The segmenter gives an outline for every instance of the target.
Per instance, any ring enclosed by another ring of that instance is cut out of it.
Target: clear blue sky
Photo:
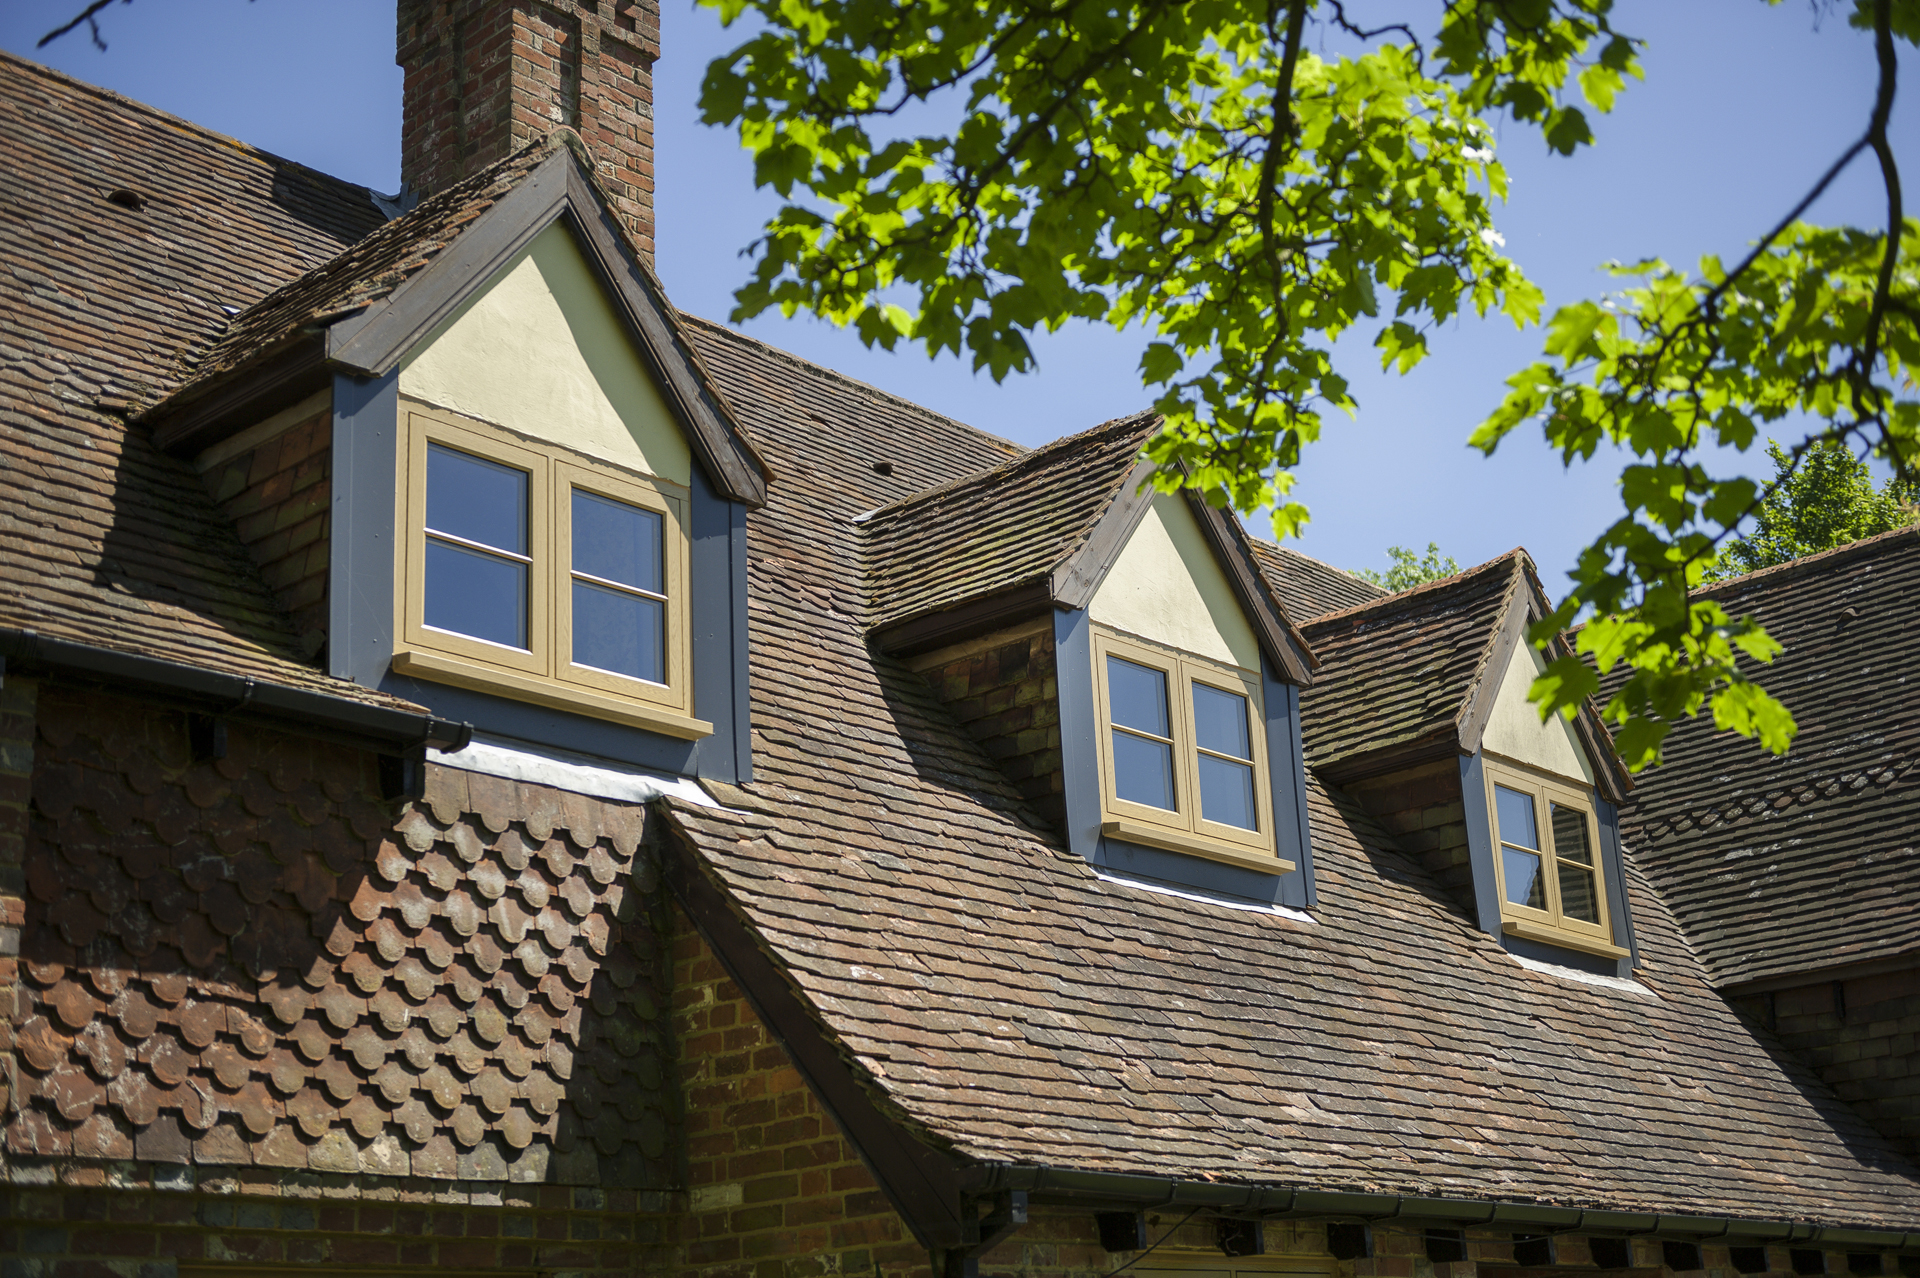
[[[1704,253],[1732,254],[1774,222],[1864,124],[1874,82],[1870,40],[1832,16],[1819,24],[1808,0],[1620,0],[1618,25],[1646,39],[1646,76],[1596,128],[1599,145],[1570,160],[1547,155],[1536,134],[1505,127],[1501,155],[1513,176],[1513,198],[1499,220],[1511,253],[1546,291],[1550,307],[1602,291],[1601,262],[1655,256],[1691,263]],[[1620,512],[1609,459],[1565,471],[1536,435],[1510,441],[1492,461],[1464,448],[1468,432],[1498,400],[1504,377],[1536,356],[1540,334],[1466,320],[1437,334],[1429,362],[1405,379],[1375,373],[1365,332],[1339,352],[1362,405],[1355,421],[1337,417],[1302,465],[1299,493],[1315,514],[1299,549],[1342,566],[1384,566],[1386,546],[1438,544],[1465,566],[1525,544],[1554,588],[1579,548]],[[103,12],[104,54],[79,31],[36,54],[34,41],[81,8],[81,0],[10,0],[0,11],[0,46],[311,166],[391,192],[397,187],[401,74],[393,64],[392,0],[141,0]],[[771,207],[730,136],[698,126],[694,102],[705,62],[735,43],[706,10],[666,0],[662,59],[656,70],[659,270],[678,306],[724,320],[744,270],[738,255]],[[1146,404],[1133,368],[1143,337],[1081,327],[1039,342],[1040,372],[998,385],[953,360],[866,351],[853,337],[816,321],[769,318],[746,326],[763,339],[1001,435],[1034,445]],[[1861,165],[1813,210],[1817,220],[1880,225],[1882,203],[1869,166]],[[1920,60],[1907,55],[1894,137],[1912,191],[1920,183]],[[1764,461],[1732,459],[1727,466],[1767,474]],[[1434,5],[1374,4],[1424,14]]]

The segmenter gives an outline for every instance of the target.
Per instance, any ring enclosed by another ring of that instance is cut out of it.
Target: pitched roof
[[[1334,791],[1310,788],[1320,904],[1310,924],[1109,883],[1064,850],[918,675],[868,644],[854,515],[875,501],[874,456],[917,468],[996,455],[1005,445],[934,421],[925,437],[900,428],[926,418],[715,327],[698,327],[703,353],[723,378],[772,379],[783,398],[755,403],[753,428],[782,480],[750,523],[755,779],[747,788],[713,786],[725,809],[671,806],[692,880],[711,885],[884,1112],[961,1161],[1018,1162],[1242,1184],[1299,1184],[1672,1212],[1713,1212],[1920,1227],[1920,1194],[1904,1161],[1808,1073],[1766,1049],[1714,994],[1656,895],[1633,882],[1647,994],[1596,988],[1529,971],[1471,926],[1430,877]],[[1511,559],[1451,588],[1503,590],[1515,578]]]
[[[1255,539],[1252,543],[1262,570],[1292,617],[1302,623],[1327,613],[1361,606],[1387,596],[1390,592],[1344,570],[1336,568],[1286,547]]]
[[[1749,672],[1792,711],[1801,731],[1787,756],[1773,757],[1748,738],[1715,731],[1708,715],[1676,725],[1663,743],[1665,763],[1644,773],[1622,818],[1623,836],[1668,898],[1716,981],[1729,985],[1920,952],[1920,699],[1910,687],[1919,646],[1913,601],[1920,596],[1920,529],[1893,532],[1715,585],[1704,592],[1736,615],[1753,614],[1786,649],[1773,663]],[[1609,694],[1623,675],[1617,671],[1602,686]]]
[[[1313,924],[1106,883],[1060,847],[917,675],[869,646],[856,513],[1004,462],[1008,445],[715,327],[690,323],[692,339],[771,457],[780,480],[749,524],[756,781],[744,789],[715,786],[730,808],[668,807],[696,873],[721,889],[869,1092],[935,1145],[976,1161],[1011,1159],[1235,1183],[1300,1183],[1657,1211],[1769,1216],[1872,1227],[1920,1228],[1915,1172],[1808,1072],[1768,1051],[1714,994],[1657,896],[1633,882],[1647,993],[1595,988],[1528,971],[1459,916],[1434,883],[1336,792],[1311,786],[1320,904]],[[175,166],[235,187],[228,224],[256,223],[246,234],[155,218],[178,239],[161,287],[143,282],[138,251],[59,267],[27,316],[0,315],[34,371],[8,375],[6,467],[46,560],[81,634],[179,648],[204,635],[207,660],[236,663],[275,621],[245,560],[189,472],[82,402],[112,378],[152,372],[209,318],[180,299],[211,296],[244,306],[315,263],[247,237],[278,235],[325,258],[347,245],[285,216],[265,183],[271,159],[174,125],[137,137],[154,118],[38,71],[8,78],[0,102],[33,97],[25,180],[13,155],[0,173],[17,211],[75,185],[89,130],[159,188],[184,179],[154,161],[185,136]],[[200,592],[167,608],[89,578],[118,537],[135,539],[143,589]],[[31,246],[58,266],[75,225],[104,240],[127,229],[75,196]],[[48,345],[71,314],[86,324],[82,341]],[[92,291],[119,307],[117,325],[91,319]],[[70,523],[48,497],[81,501],[83,517]],[[17,553],[11,523],[0,556],[11,575]],[[166,555],[208,537],[202,558]],[[16,276],[34,260],[8,249]]]
[[[1491,664],[1495,641],[1525,583],[1522,551],[1516,550],[1454,576],[1315,618],[1303,628],[1322,664],[1302,709],[1304,743],[1309,766],[1341,775],[1372,760],[1406,755],[1455,740],[1474,694],[1485,680],[1505,674]]]
[[[331,259],[382,223],[368,192],[12,56],[0,56],[0,276],[8,281],[0,314],[0,492],[0,625],[381,704],[407,704],[326,676],[304,661],[292,629],[232,529],[188,465],[155,451],[145,431],[127,428],[118,412],[168,378],[175,351],[225,320],[224,307],[248,307],[286,280]],[[107,202],[121,188],[145,197],[138,211]]]
[[[357,311],[386,297],[426,267],[476,219],[514,189],[548,155],[548,146],[538,142],[425,200],[404,215],[375,228],[334,257],[289,280],[180,352],[176,380],[164,388],[166,400],[190,399],[202,386],[238,369],[316,323]]]
[[[1007,460],[986,471],[919,492],[858,518],[865,556],[870,628],[878,630],[951,607],[958,603],[1046,579],[1088,539],[1101,515],[1127,490],[1144,442],[1158,426],[1157,415],[1142,413],[1112,421]]]

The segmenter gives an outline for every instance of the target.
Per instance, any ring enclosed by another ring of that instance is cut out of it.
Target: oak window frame
[[[1095,626],[1091,632],[1102,835],[1123,841],[1275,874],[1294,871],[1295,863],[1278,857],[1262,674]],[[1158,671],[1165,676],[1168,698],[1169,742],[1174,758],[1174,811],[1133,802],[1118,797],[1114,761],[1114,725],[1109,686],[1109,656]],[[1233,760],[1251,764],[1256,828],[1252,830],[1205,819],[1199,806],[1199,747],[1194,729],[1193,688],[1196,683],[1240,696],[1245,700],[1251,760]]]
[[[395,579],[396,645],[391,667],[398,673],[468,688],[690,740],[712,735],[712,725],[695,717],[691,652],[689,493],[682,485],[586,457],[567,448],[410,403],[402,408],[397,523],[400,544]],[[520,649],[429,625],[425,622],[427,477],[429,449],[435,444],[527,475],[528,645]],[[572,495],[576,489],[661,516],[665,681],[655,682],[576,663],[572,658]]]
[[[1523,939],[1616,959],[1628,956],[1631,951],[1615,943],[1606,857],[1598,808],[1591,788],[1533,767],[1483,756],[1482,761],[1495,881],[1503,932]],[[1533,804],[1536,841],[1542,846],[1530,849],[1517,842],[1513,846],[1540,856],[1544,911],[1511,901],[1507,894],[1505,843],[1501,833],[1497,787],[1528,795]],[[1585,865],[1571,858],[1564,858],[1592,873],[1598,923],[1568,916],[1562,907],[1558,852],[1551,817],[1554,804],[1581,814],[1592,863]]]

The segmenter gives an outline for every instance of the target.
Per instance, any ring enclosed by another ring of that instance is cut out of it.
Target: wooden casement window
[[[1597,820],[1590,790],[1546,775],[1485,760],[1503,930],[1523,938],[1616,958],[1629,952],[1613,943],[1606,881]]]
[[[711,735],[711,725],[694,718],[689,637],[687,493],[676,485],[467,421],[409,410],[400,483],[402,562],[396,577],[401,636],[392,665],[400,672],[690,739]]]
[[[1261,680],[1259,674],[1096,629],[1093,638],[1101,769],[1103,834],[1120,840],[1273,872],[1290,872],[1294,864],[1276,857]]]

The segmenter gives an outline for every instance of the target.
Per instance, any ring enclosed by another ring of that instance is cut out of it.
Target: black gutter
[[[199,702],[207,713],[268,720],[297,727],[314,728],[403,749],[427,747],[456,752],[472,740],[472,724],[447,721],[425,712],[406,711],[312,690],[301,689],[171,661],[45,636],[29,629],[0,627],[0,674],[10,664]]]
[[[1534,1232],[1666,1235],[1685,1240],[1730,1237],[1789,1245],[1823,1243],[1835,1247],[1870,1248],[1894,1251],[1920,1247],[1920,1232],[1849,1228],[1791,1221],[1592,1210],[1548,1205],[1359,1192],[1335,1192],[1189,1181],[1028,1165],[984,1164],[960,1172],[964,1194],[977,1197],[1010,1190],[1024,1190],[1036,1200],[1089,1205],[1205,1209],[1227,1216],[1270,1218],[1305,1217],[1357,1219],[1381,1223],[1400,1220],[1457,1228],[1518,1226]]]

